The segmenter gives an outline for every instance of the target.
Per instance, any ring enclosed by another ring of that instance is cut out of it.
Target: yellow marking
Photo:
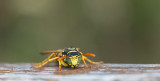
[[[66,54],[73,52],[78,52],[76,51],[70,51]]]
[[[77,54],[76,56],[68,57],[71,59],[72,65],[77,65],[78,59]]]

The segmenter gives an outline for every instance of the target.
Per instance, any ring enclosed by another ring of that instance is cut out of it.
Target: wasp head
[[[80,63],[81,61],[81,55],[77,52],[73,52],[66,55],[70,57],[68,58],[66,58],[66,60],[69,66],[71,66],[73,68],[77,67]]]

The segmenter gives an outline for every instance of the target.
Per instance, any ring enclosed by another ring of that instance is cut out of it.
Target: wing
[[[58,53],[62,53],[64,51],[60,50],[56,50],[58,51],[44,51],[39,54],[45,55],[45,54]]]

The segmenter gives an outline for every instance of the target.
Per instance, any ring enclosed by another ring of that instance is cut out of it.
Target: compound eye
[[[71,56],[70,52],[68,55],[67,53],[67,56]]]

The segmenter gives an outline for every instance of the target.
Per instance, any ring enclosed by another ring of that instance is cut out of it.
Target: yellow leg
[[[42,62],[43,63],[47,61],[53,57],[53,56],[57,54],[53,53],[49,56],[49,57]]]
[[[88,55],[94,57],[97,55],[90,53],[86,53],[81,55]]]
[[[59,58],[60,57],[54,57],[56,58],[49,59],[46,61],[37,66],[31,68],[39,68],[43,66],[49,62],[53,61]]]
[[[59,60],[59,67],[58,71],[61,71],[61,60]]]
[[[82,55],[82,60],[84,63],[85,67],[89,68],[91,67],[87,65],[85,61],[85,56]]]
[[[52,53],[49,57],[40,63],[34,63],[33,65],[37,66],[42,64],[49,60],[50,59],[56,54],[54,53]]]
[[[80,53],[80,48],[76,48],[78,52],[79,51]]]
[[[65,66],[69,66],[61,60],[65,59],[63,58],[69,58],[67,56],[63,56],[57,59],[57,60],[59,63],[59,67],[58,71],[61,71],[61,65],[63,64]]]
[[[88,57],[83,56],[84,58],[84,60],[86,60],[92,64],[102,64],[104,62],[94,62],[87,58]]]

